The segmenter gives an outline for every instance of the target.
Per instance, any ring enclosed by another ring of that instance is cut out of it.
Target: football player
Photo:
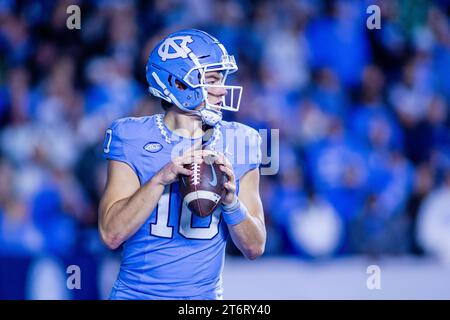
[[[225,85],[226,77],[238,69],[234,59],[217,39],[205,32],[198,30],[190,29],[172,33],[156,45],[149,57],[146,72],[150,93],[161,99],[165,113],[139,118],[125,118],[114,121],[105,134],[104,155],[109,160],[107,184],[99,206],[99,229],[102,239],[109,248],[114,249],[123,246],[122,262],[119,274],[110,295],[110,299],[222,299],[222,272],[224,263],[226,240],[230,234],[234,243],[247,259],[254,259],[263,254],[266,238],[263,209],[259,193],[259,167],[261,160],[260,137],[257,131],[240,123],[223,121],[221,110],[238,111],[242,87]],[[178,186],[179,176],[193,173],[183,165],[203,161],[204,155],[214,154],[228,180],[223,183],[226,192],[221,204],[211,215],[204,217],[194,215],[181,199]],[[203,147],[199,151],[178,154],[173,150],[181,145],[183,151],[199,144]],[[236,147],[236,141],[241,144],[244,148]]]

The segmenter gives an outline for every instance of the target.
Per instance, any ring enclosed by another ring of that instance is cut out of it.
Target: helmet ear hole
[[[176,79],[175,82],[175,84],[178,89],[183,91],[187,89],[187,86],[183,83]]]

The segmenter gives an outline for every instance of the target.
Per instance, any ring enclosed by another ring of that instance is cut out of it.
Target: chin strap
[[[222,120],[222,113],[219,111],[217,111],[204,107],[201,110],[197,111],[199,116],[200,116],[204,124],[208,126],[214,126]]]

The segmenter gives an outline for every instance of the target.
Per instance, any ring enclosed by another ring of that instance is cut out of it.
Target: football
[[[212,157],[209,158],[205,158],[201,164],[197,163],[188,164],[183,167],[192,170],[193,174],[190,176],[180,175],[180,192],[185,203],[193,213],[201,217],[206,217],[212,213],[222,201],[226,191],[223,185],[227,178],[225,174],[219,169],[219,166]]]

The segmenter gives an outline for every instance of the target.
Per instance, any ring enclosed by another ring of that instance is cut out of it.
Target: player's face
[[[223,88],[217,87],[210,87],[206,89],[208,93],[207,100],[210,105],[222,105],[222,98],[227,94],[227,90]],[[223,84],[223,74],[217,71],[213,71],[205,73],[205,84],[208,85],[218,85],[218,86]],[[202,103],[198,109],[200,109],[205,105]],[[221,110],[218,107],[217,110]]]

